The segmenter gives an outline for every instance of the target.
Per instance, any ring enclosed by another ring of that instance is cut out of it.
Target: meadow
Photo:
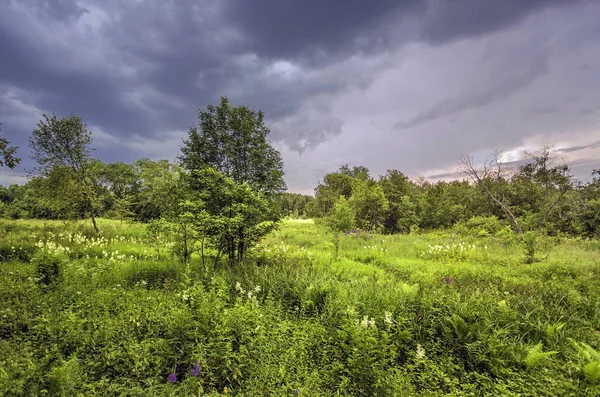
[[[310,220],[287,220],[250,252],[243,263],[230,266],[224,261],[215,263],[208,251],[204,262],[197,252],[186,265],[171,254],[177,242],[140,224],[99,219],[100,238],[87,223],[28,220],[0,220],[0,395],[136,396],[599,396],[600,390],[600,241],[579,238],[541,237],[527,249],[512,233],[496,234],[456,229],[409,234],[381,235],[356,231],[340,237],[339,257],[335,258],[332,238],[325,227]]]

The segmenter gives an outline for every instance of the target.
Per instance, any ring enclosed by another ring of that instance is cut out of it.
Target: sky
[[[197,111],[226,94],[234,105],[241,104],[264,111],[271,132],[268,139],[282,153],[289,191],[311,194],[321,177],[345,164],[367,166],[375,177],[395,168],[412,177],[425,176],[434,179],[456,177],[457,161],[462,153],[480,158],[501,149],[510,161],[518,160],[522,152],[550,145],[557,159],[571,163],[576,177],[589,180],[592,169],[600,166],[600,0],[350,0],[342,1],[244,0],[0,0],[0,121],[3,135],[19,147],[22,164],[15,170],[0,169],[0,184],[20,183],[33,164],[28,151],[29,136],[44,113],[65,116],[73,112],[81,116],[94,133],[94,155],[103,160],[132,162],[142,157],[176,160],[188,127],[197,121]]]

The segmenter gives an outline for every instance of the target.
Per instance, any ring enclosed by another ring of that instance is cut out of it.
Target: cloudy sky
[[[106,161],[134,161],[140,157],[175,159],[188,126],[195,122],[196,111],[226,93],[233,103],[264,110],[272,131],[270,138],[283,155],[289,190],[310,193],[321,177],[345,163],[368,166],[374,176],[394,167],[413,177],[448,175],[456,170],[456,159],[464,152],[480,157],[500,148],[506,151],[509,159],[517,159],[520,152],[552,144],[560,158],[572,163],[579,178],[588,178],[591,170],[600,166],[600,0],[348,0],[344,1],[178,0],[0,0],[0,119],[3,135],[20,147],[23,164],[17,171],[0,170],[0,183],[16,183],[31,164],[27,150],[29,135],[44,112],[63,116],[75,111],[94,130],[95,155]]]

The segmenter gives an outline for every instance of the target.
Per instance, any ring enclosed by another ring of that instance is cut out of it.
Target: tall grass
[[[488,236],[439,231],[425,234],[385,236],[359,233],[341,237],[340,257],[334,260],[334,247],[325,229],[310,221],[287,221],[255,249],[245,263],[236,267],[203,265],[197,256],[185,265],[166,251],[157,257],[145,241],[144,225],[99,221],[103,240],[87,234],[81,224],[28,221],[0,221],[0,270],[0,387],[1,395],[229,395],[384,396],[425,395],[590,396],[599,395],[597,352],[600,347],[600,254],[594,241],[540,238],[536,247],[536,262],[523,263],[523,246]],[[59,275],[49,283],[39,271],[47,263],[58,263]],[[11,254],[13,244],[27,248],[27,255]],[[168,247],[168,235],[162,243]]]

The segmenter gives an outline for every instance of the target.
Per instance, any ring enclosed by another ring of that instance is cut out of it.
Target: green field
[[[582,239],[540,237],[532,264],[525,264],[523,244],[511,237],[477,237],[451,231],[403,235],[350,234],[342,236],[339,257],[334,259],[334,245],[325,228],[308,220],[288,220],[253,249],[244,263],[229,267],[224,261],[215,264],[209,251],[204,262],[197,253],[187,265],[171,256],[169,236],[150,235],[144,225],[100,220],[101,238],[97,238],[86,222],[2,220],[0,226],[0,395],[247,396],[595,396],[600,394],[600,242]]]

